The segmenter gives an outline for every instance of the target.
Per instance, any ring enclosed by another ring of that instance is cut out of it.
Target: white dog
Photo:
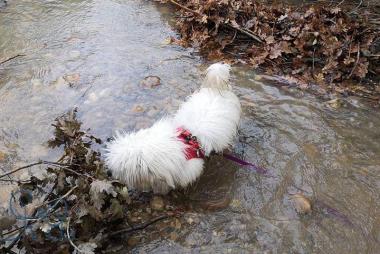
[[[128,187],[144,191],[152,190],[156,193],[166,194],[169,190],[178,187],[184,187],[195,181],[203,172],[204,156],[208,156],[212,151],[221,152],[231,144],[236,134],[241,112],[241,108],[239,100],[233,92],[229,82],[230,74],[230,65],[221,63],[211,65],[207,70],[206,75],[200,90],[192,95],[180,108],[174,116],[162,119],[149,128],[132,133],[117,134],[113,141],[108,144],[105,161],[113,176],[125,183]]]

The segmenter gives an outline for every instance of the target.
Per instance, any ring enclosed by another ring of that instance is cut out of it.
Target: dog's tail
[[[229,83],[230,75],[230,65],[222,63],[215,63],[208,67],[206,71],[206,75],[202,85],[203,88],[209,88],[216,89],[220,91],[225,90],[231,90],[230,81]]]

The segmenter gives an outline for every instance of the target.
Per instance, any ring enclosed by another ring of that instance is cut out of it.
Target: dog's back
[[[239,122],[241,109],[239,100],[233,92],[227,90],[219,91],[212,88],[201,88],[200,91],[192,95],[190,99],[180,107],[174,118],[174,121],[177,125],[189,130],[192,134],[196,136],[205,152],[206,156],[210,154],[211,151],[221,152],[230,145],[231,145],[235,136]]]
[[[209,67],[206,77],[200,90],[191,96],[189,100],[184,103],[173,118],[166,118],[159,121],[150,128],[141,130],[135,133],[128,133],[116,135],[115,139],[108,144],[105,156],[105,161],[113,176],[126,184],[130,188],[135,188],[141,190],[151,190],[155,192],[164,194],[179,186],[184,187],[193,182],[200,176],[203,170],[203,156],[200,156],[200,146],[206,156],[212,151],[221,152],[231,144],[236,133],[241,111],[239,100],[233,92],[229,83],[229,66],[224,64],[214,64]],[[197,141],[192,146],[187,138],[197,136]],[[191,135],[180,139],[180,130],[185,131]],[[188,149],[195,151],[190,157],[188,153]]]
[[[192,95],[189,100],[182,105],[174,117],[174,121],[176,125],[184,127],[197,137],[205,151],[208,156],[212,151],[221,152],[230,145],[235,137],[241,114],[241,108],[239,100],[233,92],[229,82],[230,76],[230,68],[229,64],[217,63],[212,65],[207,69],[205,78],[200,90]]]

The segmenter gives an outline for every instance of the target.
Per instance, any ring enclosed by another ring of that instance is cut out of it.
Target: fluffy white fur
[[[162,119],[149,128],[133,133],[117,134],[112,142],[108,143],[106,154],[106,164],[111,171],[113,176],[125,183],[128,187],[145,191],[152,190],[156,193],[164,194],[177,187],[184,187],[193,182],[200,176],[203,170],[203,159],[193,159],[187,160],[184,152],[186,145],[178,139],[178,133],[177,128],[181,127],[188,130],[196,136],[207,157],[212,151],[221,152],[231,144],[235,136],[241,113],[240,101],[233,92],[229,83],[230,72],[230,65],[218,63],[212,65],[207,69],[206,76],[200,90],[192,95],[180,108],[174,116]]]

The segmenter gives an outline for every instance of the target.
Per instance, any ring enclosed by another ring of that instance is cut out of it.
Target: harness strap
[[[201,158],[202,160],[205,156],[204,152],[201,147],[200,144],[197,139],[196,136],[193,136],[190,131],[187,130],[182,128],[177,128],[178,133],[179,131],[178,139],[182,141],[186,146],[185,151],[186,159],[189,160],[196,158]]]

